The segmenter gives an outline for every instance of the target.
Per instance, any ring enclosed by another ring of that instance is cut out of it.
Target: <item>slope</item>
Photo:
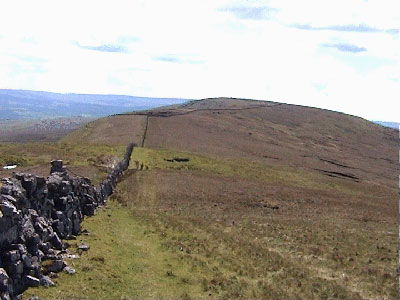
[[[132,158],[136,162],[121,182],[109,208],[112,214],[93,219],[87,223],[96,236],[79,238],[85,241],[106,247],[98,247],[80,261],[71,262],[86,279],[82,291],[80,298],[131,298],[150,299],[156,297],[172,299],[204,298],[303,299],[396,299],[396,216],[398,142],[396,131],[379,126],[359,118],[324,110],[276,103],[234,99],[207,99],[178,106],[158,109],[127,116],[103,118],[65,139],[64,143],[79,142],[79,136],[90,142],[80,147],[99,147],[105,143],[122,143],[133,137],[145,147],[135,149]],[[63,299],[77,297],[70,289],[82,277],[68,277],[67,281],[59,280],[57,289],[33,291],[42,297]],[[132,239],[132,249],[118,249],[128,256],[133,248],[136,252],[131,259],[123,255],[123,264],[115,260],[110,247],[126,244],[126,238]],[[101,257],[107,264],[107,272],[101,272],[103,265],[94,263],[94,257]],[[116,206],[129,212],[125,217],[113,212]],[[101,234],[105,222],[111,226],[110,233]],[[136,237],[127,237],[126,232],[138,232]],[[122,283],[116,291],[114,282],[116,278]],[[124,136],[117,140],[112,140],[119,131]],[[137,246],[150,244],[145,250]],[[146,280],[144,274],[151,274],[151,279]],[[135,169],[144,164],[144,170]]]

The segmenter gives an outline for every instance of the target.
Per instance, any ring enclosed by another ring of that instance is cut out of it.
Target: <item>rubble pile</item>
[[[103,205],[113,190],[123,171],[128,168],[131,155],[134,145],[130,144],[127,148],[124,158],[111,171],[103,182],[98,187],[92,186],[89,178],[69,175],[61,160],[52,161],[50,175],[47,179],[30,174],[14,173],[12,178],[3,179],[0,194],[0,300],[19,299],[19,295],[27,288],[41,285],[50,286],[54,284],[48,274],[65,270],[71,272],[62,259],[62,253],[65,253],[66,244],[62,243],[62,239],[73,238],[81,232],[80,224],[84,216],[90,216],[94,214],[96,208]]]

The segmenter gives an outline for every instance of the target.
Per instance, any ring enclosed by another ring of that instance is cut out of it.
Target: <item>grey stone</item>
[[[42,275],[40,278],[40,285],[46,287],[54,286],[55,285],[53,281],[48,276]]]
[[[56,174],[51,174],[53,175],[49,176],[46,182],[47,183],[47,187],[50,192],[56,192],[61,183],[63,179],[62,177]]]
[[[34,209],[28,209],[28,213],[29,213],[32,220],[35,221],[39,218],[39,216],[38,212]]]
[[[36,287],[40,285],[40,280],[37,278],[29,275],[25,275],[23,278],[23,281],[26,286],[31,287]]]
[[[61,237],[64,238],[66,236],[65,231],[65,227],[63,221],[59,220],[55,220],[52,225],[53,230]]]
[[[57,233],[55,232],[54,232],[52,237],[51,237],[50,241],[54,247],[58,250],[61,250],[62,248],[62,243],[60,238],[59,238]]]
[[[14,276],[11,277],[13,277],[18,274],[22,274],[23,272],[23,265],[22,261],[16,261],[18,262],[11,263],[9,266],[9,273]]]
[[[45,243],[41,243],[39,244],[39,248],[43,253],[48,254],[50,250],[52,245],[50,244],[52,243],[46,242]]]
[[[14,250],[18,250],[21,255],[22,255],[27,253],[27,249],[25,245],[23,244],[12,244],[11,247]]]
[[[7,291],[9,282],[9,277],[6,271],[2,268],[0,268],[0,291],[3,292]]]
[[[5,200],[6,200],[13,204],[14,206],[17,205],[17,200],[13,197],[11,195],[1,194],[0,197],[1,197],[0,199],[2,199],[0,202],[4,199]]]
[[[7,231],[3,232],[0,231],[0,245],[1,245],[6,242],[9,244],[11,244],[17,242],[18,236],[18,226],[14,225],[16,226],[9,227]],[[1,221],[0,224],[2,223]],[[2,219],[1,217],[0,219]]]
[[[82,243],[78,246],[78,250],[84,251],[88,251],[90,247],[88,247],[90,246],[84,243]]]
[[[64,172],[65,170],[65,168],[63,166],[63,161],[61,160],[54,160],[52,161],[51,162],[51,169],[50,173],[59,172]]]
[[[1,300],[11,300],[11,297],[8,291],[1,293]]]
[[[50,272],[58,272],[62,271],[65,265],[63,261],[59,259],[56,260],[55,260],[47,267],[47,271]]]
[[[14,223],[12,218],[8,217],[3,217],[1,211],[0,212],[0,233],[8,231],[8,230],[13,224]]]
[[[33,269],[34,267],[33,261],[31,256],[26,254],[23,254],[22,256],[22,260],[25,268],[29,269]]]
[[[28,196],[32,195],[36,189],[37,184],[36,177],[36,176],[24,174],[24,175],[21,181],[22,186],[26,191]]]
[[[61,192],[64,196],[65,195],[69,194],[72,190],[71,186],[69,181],[64,181],[66,180],[62,181],[61,188]]]
[[[37,176],[36,179],[37,183],[37,187],[40,188],[44,186],[46,181],[45,182],[45,178],[41,176]]]
[[[13,251],[9,251],[5,253],[5,257],[6,261],[10,262],[14,262],[18,261],[21,257],[21,256],[18,250],[11,250]]]
[[[40,237],[37,233],[33,233],[29,238],[28,240],[28,244],[31,245],[39,245],[41,241]]]
[[[71,267],[67,266],[62,270],[67,274],[72,275],[76,273],[75,269]]]
[[[4,217],[11,217],[18,214],[18,211],[14,205],[10,202],[6,200],[3,200],[1,204],[0,202],[0,209]]]
[[[42,250],[41,252],[40,248],[37,252],[36,256],[40,258],[38,259],[41,259],[45,256],[43,252]]]
[[[38,266],[39,266],[39,258],[36,256],[32,256],[32,263],[33,267]]]

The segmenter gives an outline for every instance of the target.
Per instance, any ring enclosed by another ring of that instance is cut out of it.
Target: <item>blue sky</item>
[[[125,94],[140,96],[198,98],[222,96],[262,99],[325,108],[348,113],[370,119],[400,122],[400,38],[400,0],[308,0],[230,1],[226,0],[112,1],[11,1],[5,0],[0,3],[0,88],[28,89],[60,92]]]

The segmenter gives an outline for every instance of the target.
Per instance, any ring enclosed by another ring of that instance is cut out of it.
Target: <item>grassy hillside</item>
[[[78,272],[73,276],[61,275],[53,289],[29,289],[25,296],[38,295],[44,299],[271,299],[396,299],[397,197],[397,132],[354,117],[327,111],[295,106],[226,99],[211,99],[171,108],[165,108],[137,115],[106,118],[94,122],[56,144],[46,144],[46,149],[71,160],[74,165],[93,169],[93,175],[102,176],[100,162],[107,161],[100,153],[112,156],[123,152],[124,143],[132,137],[144,143],[145,148],[135,148],[130,169],[124,176],[106,209],[99,211],[97,216],[84,221],[83,228],[91,232],[71,242],[71,252],[80,240],[88,243],[92,248],[80,258],[69,262]],[[25,150],[31,165],[36,164],[36,156],[47,160],[46,151]],[[140,164],[145,166],[143,171],[135,168]]]
[[[162,108],[130,115],[104,118],[92,123],[64,139],[64,141],[98,143],[125,144],[132,140],[139,145],[144,142],[145,147],[186,151],[215,156],[249,159],[273,165],[293,167],[350,180],[396,187],[398,153],[397,149],[398,135],[395,130],[377,125],[364,119],[326,110],[270,102],[220,98],[195,101],[171,108]]]

